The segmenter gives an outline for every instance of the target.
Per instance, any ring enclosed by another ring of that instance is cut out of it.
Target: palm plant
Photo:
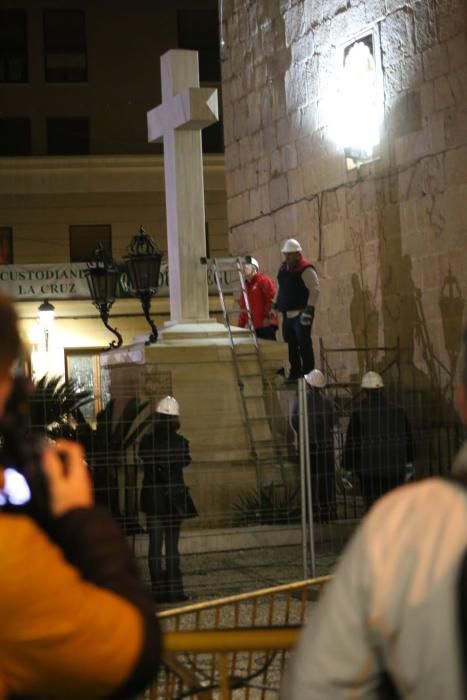
[[[137,466],[134,461],[128,462],[127,455],[130,448],[134,447],[139,437],[153,421],[152,415],[141,418],[149,403],[132,397],[125,405],[119,419],[115,421],[115,400],[110,400],[96,418],[96,427],[94,428],[87,422],[79,408],[74,413],[76,424],[74,438],[84,446],[93,475],[96,500],[110,509],[114,516],[121,520],[127,532],[136,533],[141,530],[137,520]],[[119,501],[119,472],[124,470],[125,516],[122,516]]]
[[[74,381],[67,380],[59,376],[51,377],[45,376],[36,382],[33,395],[30,402],[30,423],[33,430],[43,430],[51,437],[73,437],[72,418],[77,411],[94,400],[92,393],[86,390],[80,389]]]
[[[284,525],[297,523],[300,519],[300,507],[298,489],[292,489],[281,484],[272,483],[259,489],[253,489],[240,495],[238,499],[232,506],[235,513],[237,524],[241,526],[255,525]]]
[[[115,402],[111,399],[97,416],[95,427],[86,420],[81,409],[94,400],[92,393],[79,388],[75,382],[59,377],[50,377],[46,376],[35,383],[35,388],[29,406],[29,418],[32,429],[46,432],[52,438],[65,437],[79,442],[86,450],[87,458],[93,477],[96,501],[110,508],[115,517],[122,519],[127,530],[140,531],[137,516],[138,509],[136,499],[137,467],[134,460],[128,463],[127,454],[130,448],[134,447],[139,437],[149,426],[154,418],[151,414],[142,420],[142,415],[149,404],[136,398],[127,401],[119,418],[115,421]],[[124,470],[125,518],[121,513],[119,502],[119,473]]]

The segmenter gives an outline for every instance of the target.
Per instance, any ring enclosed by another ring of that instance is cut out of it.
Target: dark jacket
[[[309,291],[302,279],[302,274],[305,269],[314,266],[302,256],[296,268],[289,268],[286,262],[283,263],[279,270],[277,278],[278,282],[278,294],[276,304],[279,310],[284,314],[288,311],[301,310],[305,309],[308,303]]]
[[[323,446],[333,446],[333,429],[335,422],[335,414],[332,399],[316,388],[312,388],[307,391],[307,405],[308,423],[309,439],[310,445]],[[293,405],[291,421],[293,427],[298,433],[299,427],[299,406],[297,397]]]
[[[377,470],[404,471],[406,464],[414,461],[414,448],[410,424],[404,411],[399,407],[390,403],[385,397],[381,390],[371,390],[365,398],[361,400],[351,416],[347,432],[344,454],[344,466],[346,470],[364,473],[377,472]]]
[[[191,458],[189,452],[189,442],[175,431],[162,424],[143,437],[140,444],[139,454],[144,463],[144,473],[141,496],[141,510],[148,515],[166,516],[167,515],[185,517],[191,514],[186,511],[190,506],[187,502],[187,489],[184,482],[183,469],[191,463]]]

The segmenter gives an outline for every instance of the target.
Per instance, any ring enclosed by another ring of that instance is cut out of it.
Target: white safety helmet
[[[302,247],[300,243],[295,239],[291,238],[292,239],[287,239],[283,244],[281,250],[281,252],[285,254],[286,253],[300,252],[302,251]]]
[[[256,268],[257,271],[259,271],[259,264],[256,258],[252,257],[250,257],[250,262],[246,264],[249,264]]]
[[[325,388],[326,384],[326,380],[322,372],[318,369],[314,369],[309,373],[304,376],[306,381],[311,387],[320,388]]]
[[[161,399],[157,405],[156,412],[160,414],[175,416],[180,416],[180,409],[178,401],[174,397],[170,396],[167,396]]]
[[[361,389],[380,389],[384,387],[384,383],[381,375],[373,371],[369,371],[363,375],[361,383]]]

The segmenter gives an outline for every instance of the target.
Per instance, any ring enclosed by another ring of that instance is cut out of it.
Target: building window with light
[[[379,157],[380,132],[382,123],[383,104],[380,79],[379,50],[374,33],[370,33],[345,46],[343,52],[341,80],[340,138],[345,154],[348,168],[353,168]]]
[[[105,406],[110,400],[110,370],[100,367],[100,360],[101,348],[85,349],[81,348],[77,349],[67,349],[65,351],[65,356],[66,378],[70,381],[74,381],[78,389],[84,391],[89,391],[94,398],[94,401],[81,407],[81,411],[86,420],[90,423],[95,423],[97,415]]]

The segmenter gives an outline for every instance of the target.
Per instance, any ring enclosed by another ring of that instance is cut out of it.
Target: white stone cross
[[[201,257],[206,255],[204,192],[201,130],[218,121],[218,109],[217,88],[199,88],[198,55],[197,51],[179,50],[170,50],[161,57],[162,104],[147,113],[148,139],[149,143],[164,140],[164,162],[171,318],[171,323],[205,321],[209,319],[207,268],[199,262]]]

